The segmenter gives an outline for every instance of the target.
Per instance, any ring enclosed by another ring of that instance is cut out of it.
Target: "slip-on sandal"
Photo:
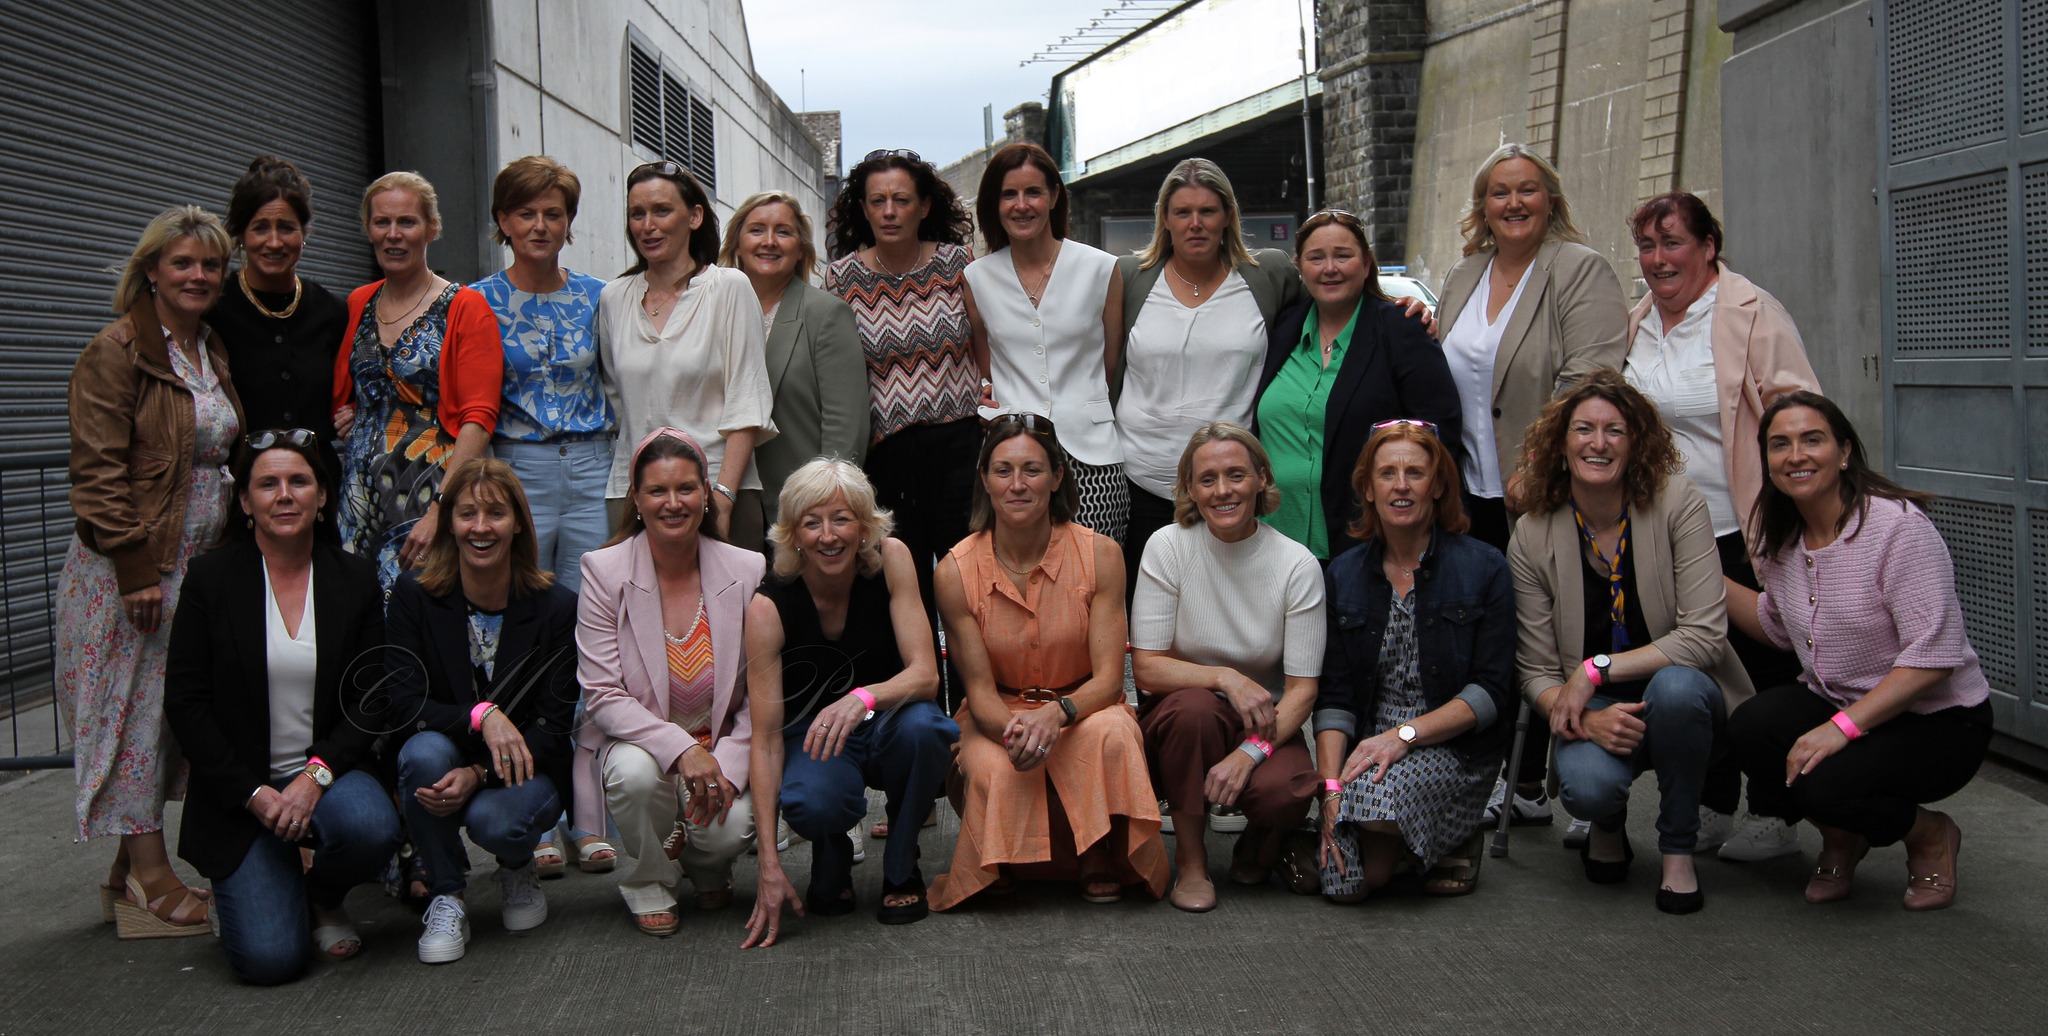
[[[362,951],[362,940],[353,923],[317,926],[312,929],[311,935],[322,957],[330,961],[337,962],[354,958]],[[355,943],[353,947],[344,952],[336,953],[334,947],[351,942]]]
[[[926,918],[929,913],[926,885],[919,870],[914,868],[911,877],[900,885],[885,881],[883,885],[883,902],[877,913],[877,918],[880,923],[888,925],[899,925],[915,923]],[[897,895],[916,895],[913,902],[892,906],[887,903],[888,897]]]
[[[642,933],[656,937],[667,937],[673,935],[680,927],[680,916],[675,906],[659,910],[633,913],[632,917],[636,928]]]
[[[562,850],[557,843],[550,841],[536,846],[534,860],[537,876],[541,879],[559,879],[565,874],[565,858]]]
[[[617,851],[609,842],[602,839],[597,839],[585,844],[579,845],[571,842],[578,857],[577,866],[583,873],[608,873],[614,870],[616,863]],[[593,858],[599,853],[611,854],[600,858]],[[683,830],[678,826],[677,835]],[[673,860],[675,854],[670,854]]]

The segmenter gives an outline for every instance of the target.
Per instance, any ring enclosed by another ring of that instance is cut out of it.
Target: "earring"
[[[325,516],[324,512],[316,511],[316,523],[323,522],[325,521]]]
[[[253,518],[245,519],[246,528],[254,529],[254,525]]]

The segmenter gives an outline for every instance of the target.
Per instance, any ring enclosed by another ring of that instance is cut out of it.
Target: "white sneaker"
[[[1244,814],[1236,808],[1213,805],[1209,807],[1209,828],[1215,832],[1226,834],[1240,833],[1246,829],[1248,821]]]
[[[522,932],[539,926],[547,919],[547,902],[539,885],[535,866],[530,861],[526,866],[515,869],[498,867],[497,876],[502,898],[502,919],[504,928],[510,932]]]
[[[423,917],[424,931],[418,942],[418,957],[424,963],[433,964],[457,961],[464,956],[470,931],[463,902],[451,895],[438,895],[432,899]]]
[[[863,863],[867,857],[864,839],[862,834],[861,825],[857,823],[848,833],[853,850],[852,861],[855,864]]]
[[[1585,845],[1590,836],[1591,825],[1589,821],[1572,818],[1562,839],[1563,847],[1567,849],[1577,849]]]
[[[1713,851],[1728,841],[1734,829],[1734,817],[1705,806],[1700,806],[1698,812],[1700,824],[1694,854]]]
[[[1719,849],[1719,859],[1737,862],[1758,862],[1798,853],[1799,839],[1793,827],[1780,819],[1745,813],[1735,832]]]
[[[1158,803],[1158,809],[1161,819],[1161,834],[1166,835],[1175,834],[1174,822],[1167,801],[1162,799]]]
[[[1539,788],[1534,797],[1524,797],[1517,788],[1514,794],[1509,826],[1547,826],[1551,823],[1552,809],[1545,791]],[[1498,824],[1501,808],[1506,796],[1509,785],[1504,779],[1498,777],[1485,811],[1486,825],[1491,826]]]

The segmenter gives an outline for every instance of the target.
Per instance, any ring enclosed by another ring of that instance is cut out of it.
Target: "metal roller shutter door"
[[[195,203],[224,214],[229,191],[251,157],[266,152],[294,160],[315,184],[315,219],[302,270],[338,293],[368,278],[370,259],[357,227],[357,198],[381,159],[373,5],[341,0],[128,3],[121,0],[81,0],[67,5],[0,0],[0,104],[9,119],[0,146],[0,385],[0,669],[8,703],[46,694],[49,680],[49,603],[68,540],[66,382],[79,350],[111,317],[108,306],[118,266],[150,217],[173,204]]]

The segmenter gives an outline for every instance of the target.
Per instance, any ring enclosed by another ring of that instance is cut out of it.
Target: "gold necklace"
[[[303,294],[303,282],[294,274],[293,279],[294,285],[293,296],[290,304],[280,311],[272,311],[263,304],[251,288],[246,277],[246,265],[238,270],[238,282],[241,290],[249,302],[263,315],[272,319],[282,320],[290,318],[295,312],[301,302]]]
[[[1026,578],[1043,562],[1044,555],[1042,551],[1039,559],[1021,569],[1011,566],[1007,560],[991,545],[991,551],[1002,567],[1014,575]]]
[[[409,318],[424,300],[425,296],[432,287],[434,278],[430,275],[425,286],[421,290],[414,300],[398,317],[387,320],[381,316],[382,308],[381,291],[378,302],[378,319],[380,324],[387,327],[395,325]]]

